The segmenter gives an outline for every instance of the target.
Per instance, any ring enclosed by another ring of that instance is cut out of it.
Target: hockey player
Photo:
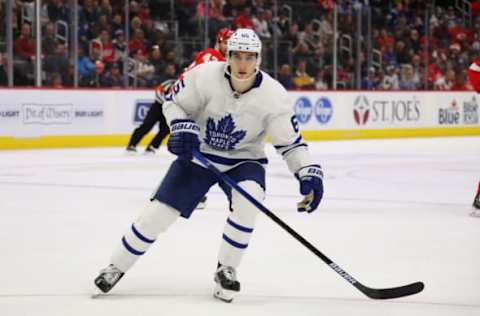
[[[164,101],[163,97],[175,80],[167,80],[155,88],[155,101],[150,109],[141,125],[135,129],[129,140],[126,150],[129,153],[137,153],[136,147],[141,140],[153,127],[159,121],[159,131],[144,151],[149,154],[154,154],[156,150],[160,147],[162,140],[170,133],[169,128],[165,121],[162,111],[162,105]],[[227,41],[233,32],[227,28],[223,28],[217,31],[215,48],[208,48],[198,53],[193,61],[186,70],[189,70],[200,64],[211,61],[225,61],[224,57],[226,52]]]
[[[267,163],[264,139],[267,133],[278,153],[283,156],[288,168],[299,181],[300,193],[308,198],[298,208],[299,212],[312,212],[317,209],[323,195],[323,173],[320,165],[313,163],[307,148],[299,132],[299,126],[286,90],[267,74],[260,70],[261,43],[255,32],[249,29],[239,29],[229,38],[226,62],[213,62],[200,65],[186,73],[175,85],[166,97],[164,112],[171,129],[171,135],[168,142],[168,150],[179,157],[171,165],[159,188],[123,237],[113,254],[109,266],[102,270],[94,283],[102,293],[107,293],[146,251],[160,233],[164,232],[180,217],[189,218],[198,202],[211,186],[219,182],[215,175],[192,159],[192,151],[198,150],[257,200],[263,200],[265,193],[265,167]],[[243,197],[220,182],[219,184],[229,199],[231,211],[225,224],[218,256],[218,264],[214,276],[215,286],[214,297],[230,303],[240,290],[240,283],[237,278],[237,271],[255,228],[256,217],[260,211]]]
[[[468,75],[470,82],[477,93],[480,93],[480,59],[476,59],[470,66],[468,71]],[[473,203],[473,207],[474,209],[471,215],[476,217],[480,217],[480,183],[479,183],[475,197]]]
[[[211,61],[224,61],[227,49],[227,41],[234,32],[228,28],[222,28],[217,32],[216,37],[216,43],[214,48],[207,48],[198,53],[195,57],[193,62],[187,67],[187,71],[191,69],[200,64]]]
[[[480,58],[478,59],[477,59],[469,66],[468,73],[469,80],[472,85],[474,89],[477,93],[480,93]]]

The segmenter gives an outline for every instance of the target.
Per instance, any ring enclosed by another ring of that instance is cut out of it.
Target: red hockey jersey
[[[476,59],[470,66],[468,70],[468,75],[470,82],[477,93],[480,93],[480,59]]]

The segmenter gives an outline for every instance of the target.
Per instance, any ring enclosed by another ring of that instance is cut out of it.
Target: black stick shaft
[[[384,299],[400,297],[415,294],[423,290],[424,285],[420,282],[401,287],[388,289],[373,289],[366,287],[341,268],[329,258],[298,233],[279,218],[261,203],[258,201],[242,188],[232,179],[227,175],[223,173],[216,167],[198,151],[194,151],[193,156],[203,164],[207,168],[211,171],[220,179],[225,182],[238,192],[287,232],[324,262],[334,271],[360,291],[367,296],[374,299]]]

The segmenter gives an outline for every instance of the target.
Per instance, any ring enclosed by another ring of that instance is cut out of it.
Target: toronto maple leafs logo
[[[238,143],[245,137],[247,131],[243,130],[234,131],[236,127],[233,119],[230,113],[228,115],[220,119],[216,125],[213,118],[208,118],[207,123],[206,138],[205,136],[204,140],[208,145],[217,150],[233,150]]]

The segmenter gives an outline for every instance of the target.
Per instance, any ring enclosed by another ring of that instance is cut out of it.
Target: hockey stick
[[[340,267],[284,222],[242,188],[232,179],[227,175],[223,173],[212,164],[199,151],[194,151],[193,156],[198,160],[208,169],[214,173],[218,178],[225,182],[249,201],[303,245],[312,252],[343,278],[368,297],[372,299],[393,299],[416,294],[420,292],[424,289],[424,282],[417,282],[403,286],[391,288],[380,289],[376,289],[365,286],[354,278]]]

